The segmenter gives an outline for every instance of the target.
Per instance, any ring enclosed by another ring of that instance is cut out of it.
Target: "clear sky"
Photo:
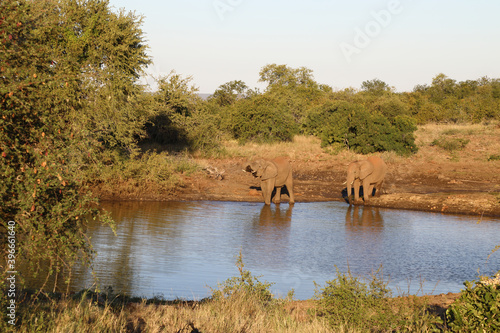
[[[336,89],[352,87],[360,88],[362,82],[377,78],[401,91],[411,91],[416,84],[430,84],[433,77],[440,73],[458,81],[483,77],[500,78],[500,1],[494,0],[267,0],[110,0],[110,5],[116,9],[121,8],[144,16],[143,28],[154,64],[147,69],[153,76],[166,75],[172,70],[186,77],[191,76],[200,93],[211,93],[220,85],[233,80],[241,80],[251,88],[264,88],[263,84],[258,82],[258,73],[265,64],[285,64],[294,68],[305,66],[312,70],[316,81]]]

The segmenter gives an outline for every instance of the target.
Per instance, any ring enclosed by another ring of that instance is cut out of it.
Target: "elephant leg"
[[[365,179],[363,182],[363,198],[366,203],[369,199],[369,195],[370,196],[373,190],[373,185],[371,185],[369,180]]]
[[[354,190],[354,202],[358,201],[359,199],[359,195],[360,181],[359,179],[355,179],[353,184]]]
[[[293,180],[291,176],[287,179],[287,180],[285,184],[287,188],[289,195],[289,204],[294,204],[295,200],[294,199],[293,184]]]
[[[377,196],[377,197],[381,195],[381,188],[383,184],[383,180],[379,182],[378,182],[375,187],[376,189],[375,196]]]
[[[373,196],[374,185],[370,184],[369,187],[368,195],[369,197]]]
[[[262,181],[261,184],[262,194],[264,198],[264,201],[266,205],[270,205],[271,203],[271,197],[273,188],[271,187],[268,181]]]
[[[280,204],[281,194],[281,187],[276,187],[276,192],[274,200],[275,204]]]

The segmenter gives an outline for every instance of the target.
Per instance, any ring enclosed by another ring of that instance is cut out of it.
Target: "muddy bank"
[[[388,173],[385,180],[381,197],[372,199],[369,204],[373,206],[447,213],[500,217],[500,124],[430,124],[419,127],[415,134],[419,150],[415,155],[404,157],[388,152],[380,154],[388,166]],[[292,142],[269,145],[248,144],[243,146],[235,142],[226,142],[224,147],[230,157],[209,159],[191,158],[200,167],[198,172],[180,175],[179,186],[167,191],[155,183],[129,185],[127,181],[103,188],[96,187],[95,191],[102,199],[121,200],[211,200],[263,202],[259,182],[243,170],[248,160],[254,157],[272,158],[283,155],[291,162],[294,172],[294,188],[297,202],[330,201],[344,201],[347,165],[354,160],[367,158],[346,150],[331,155],[322,147],[319,139],[314,137],[298,136]],[[446,140],[461,140],[468,143],[461,149],[447,150],[434,145],[435,139]],[[282,203],[289,199],[283,194]]]
[[[478,172],[478,165],[441,164],[413,163],[388,162],[389,170],[381,196],[371,199],[367,205],[378,207],[416,210],[434,212],[483,216],[500,217],[500,189],[496,167],[493,163],[483,163],[482,169]],[[242,170],[247,159],[241,158],[226,159],[199,160],[200,171],[188,176],[182,176],[181,186],[169,194],[156,189],[153,184],[143,190],[131,189],[125,184],[116,187],[113,192],[99,193],[100,198],[106,200],[201,200],[263,202],[259,181]],[[345,183],[347,162],[322,159],[319,155],[315,162],[291,160],[294,170],[294,187],[296,202],[339,201],[345,202],[346,187]],[[286,194],[281,196],[283,204],[289,200]]]

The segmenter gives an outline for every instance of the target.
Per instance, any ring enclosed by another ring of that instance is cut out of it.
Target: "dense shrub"
[[[220,133],[218,126],[220,121],[217,114],[210,112],[206,104],[202,103],[201,99],[197,94],[197,88],[189,84],[193,78],[184,78],[180,75],[172,71],[167,77],[161,77],[158,81],[159,90],[153,94],[155,110],[146,125],[146,130],[147,136],[143,143],[151,143],[161,145],[174,145],[182,149],[186,148],[191,151],[200,151],[206,153],[218,150],[220,145]]]
[[[467,280],[464,284],[466,289],[461,291],[460,296],[446,311],[446,315],[449,327],[453,330],[459,332],[495,332],[500,330],[500,288],[498,282],[493,282],[496,280],[477,280],[471,282]]]
[[[365,154],[383,151],[394,151],[402,155],[416,152],[417,148],[414,142],[414,137],[413,133],[416,129],[414,122],[409,116],[399,115],[389,118],[380,113],[371,113],[367,111],[363,105],[344,101],[335,101],[328,103],[309,114],[308,127],[317,129],[311,131],[312,133],[320,136],[323,146],[334,145],[340,145],[353,150],[359,153]]]
[[[319,302],[319,310],[321,314],[327,317],[332,328],[341,327],[347,324],[349,326],[368,329],[377,329],[381,330],[389,328],[387,324],[383,324],[383,319],[381,315],[387,310],[388,305],[384,299],[390,296],[390,292],[384,284],[375,283],[375,278],[369,286],[359,278],[352,276],[350,272],[344,274],[337,270],[337,278],[326,282],[326,286],[322,288],[316,284],[316,292],[315,296]]]
[[[344,327],[352,327],[360,331],[375,332],[436,331],[436,325],[443,323],[439,318],[426,312],[426,305],[415,298],[409,297],[402,299],[393,298],[387,284],[380,275],[381,270],[375,272],[370,280],[361,279],[353,276],[349,271],[346,275],[337,269],[337,278],[326,282],[326,286],[322,288],[316,284],[315,296],[318,300],[318,315],[326,317],[332,329],[340,330]]]
[[[226,121],[226,125],[234,137],[241,142],[251,141],[261,143],[267,143],[283,141],[291,141],[298,132],[298,125],[295,121],[293,116],[285,103],[269,95],[264,94],[236,102],[228,111],[229,115]]]
[[[245,295],[253,298],[265,303],[273,300],[273,295],[270,290],[272,283],[266,282],[261,282],[258,277],[253,276],[250,271],[244,269],[244,265],[241,252],[238,257],[236,265],[240,275],[237,277],[228,278],[225,282],[218,284],[217,288],[211,288],[212,296],[213,300],[218,300],[231,297]]]

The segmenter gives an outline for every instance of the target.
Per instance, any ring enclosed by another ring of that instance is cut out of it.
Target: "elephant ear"
[[[264,170],[261,179],[264,180],[265,180],[276,177],[278,173],[278,171],[277,167],[274,163],[267,161],[266,160],[266,165],[264,166]]]
[[[363,179],[370,175],[374,171],[374,167],[373,164],[368,161],[361,161],[360,164],[360,174],[359,178],[362,179]]]

